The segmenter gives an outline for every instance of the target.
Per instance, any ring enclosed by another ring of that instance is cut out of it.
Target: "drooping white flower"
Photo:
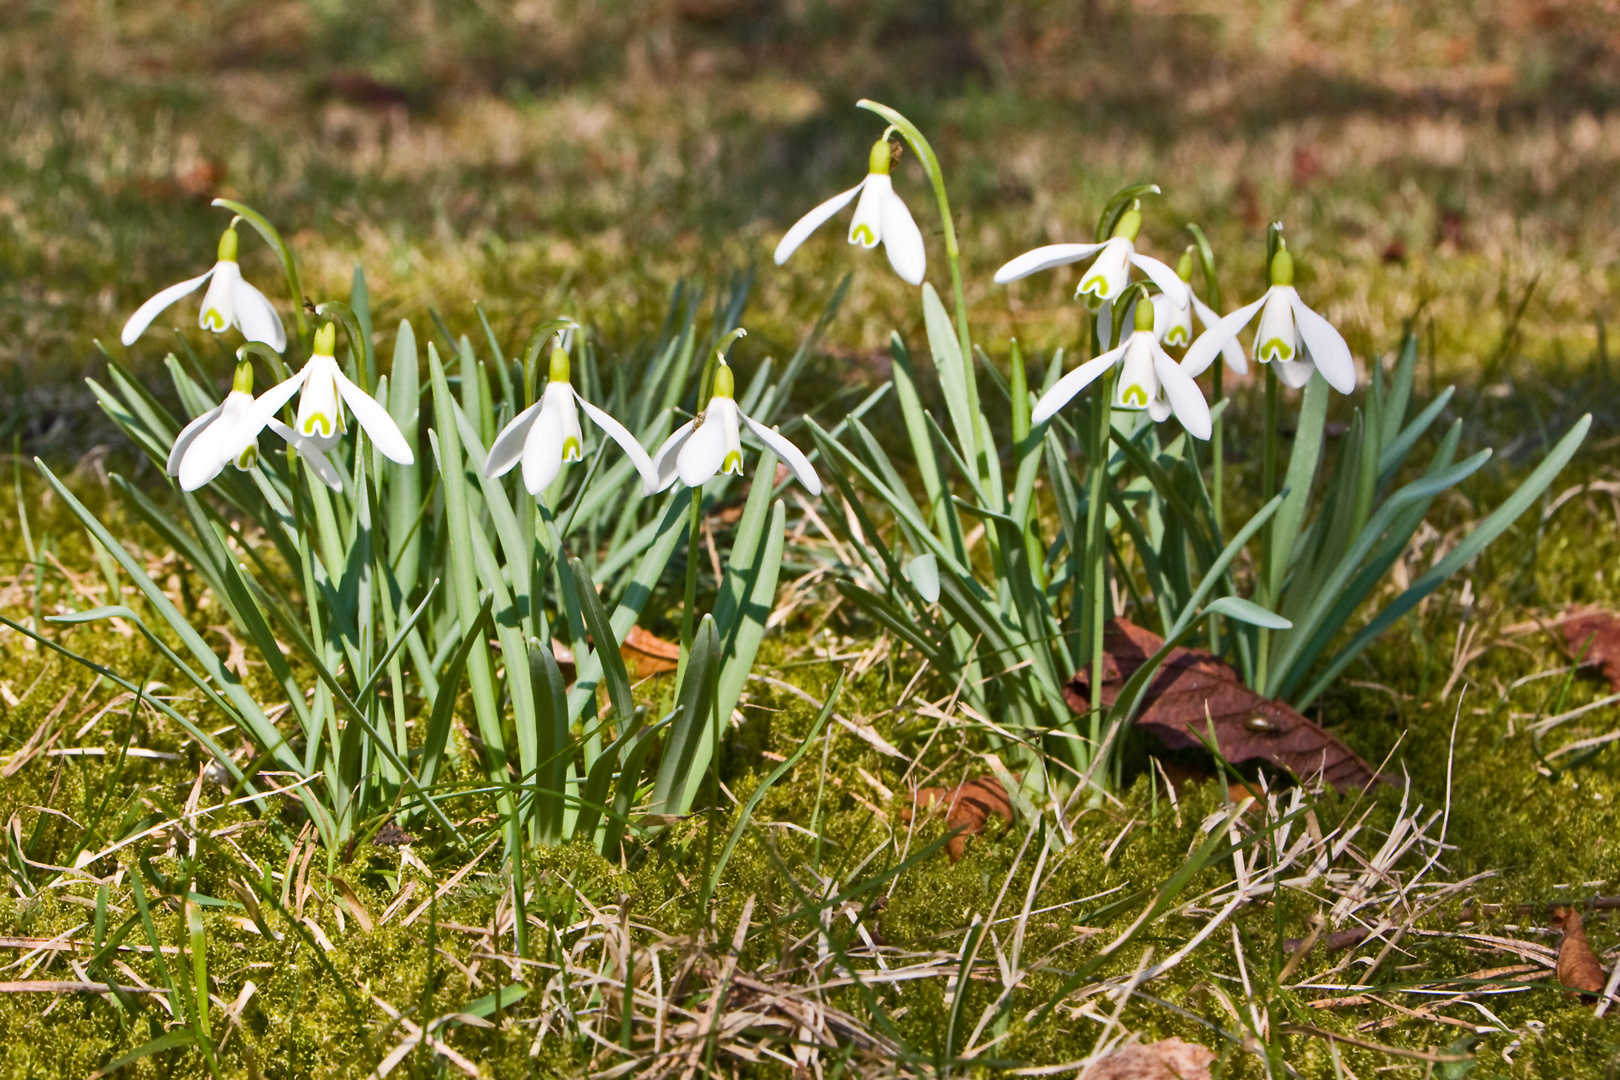
[[[1275,364],[1280,379],[1292,388],[1304,387],[1313,371],[1320,370],[1328,384],[1343,394],[1354,392],[1356,373],[1350,350],[1342,335],[1324,318],[1304,304],[1293,285],[1294,263],[1286,248],[1278,248],[1270,267],[1270,287],[1259,299],[1221,318],[1193,343],[1184,359],[1184,366],[1195,376],[1202,373],[1259,311],[1260,319],[1253,352],[1258,362]]]
[[[1080,261],[1095,255],[1092,265],[1082,276],[1074,297],[1090,296],[1094,304],[1110,303],[1120,295],[1130,282],[1130,267],[1134,264],[1179,307],[1186,307],[1190,297],[1188,286],[1171,267],[1156,259],[1136,252],[1134,244],[1142,222],[1140,210],[1134,206],[1122,214],[1111,238],[1100,244],[1051,244],[1026,252],[1003,265],[994,276],[995,283],[1006,284],[1040,271]]]
[[[264,393],[244,416],[235,446],[239,451],[266,426],[270,425],[281,408],[302,390],[294,432],[323,452],[335,447],[345,429],[343,411],[345,403],[378,450],[389,459],[405,465],[414,463],[414,454],[386,408],[346,377],[335,359],[335,326],[327,322],[315,332],[313,354],[298,373]]]
[[[1037,403],[1030,417],[1033,425],[1047,420],[1098,377],[1117,364],[1120,368],[1112,404],[1114,408],[1146,411],[1152,419],[1159,422],[1174,414],[1188,433],[1199,439],[1209,439],[1212,431],[1211,412],[1195,379],[1162,348],[1154,331],[1154,305],[1138,303],[1134,310],[1134,329],[1119,346],[1086,363],[1061,378]]]
[[[557,478],[565,461],[581,461],[583,454],[578,408],[583,408],[589,418],[627,452],[646,486],[652,485],[653,475],[650,458],[632,434],[615,419],[580,396],[571,385],[569,356],[559,347],[551,353],[548,384],[539,401],[516,416],[495,439],[485,463],[485,475],[492,478],[503,475],[521,460],[525,489],[537,497]]]
[[[238,237],[234,226],[224,231],[218,246],[218,260],[213,268],[198,277],[165,288],[143,303],[125,323],[120,340],[126,347],[132,344],[162,311],[212,278],[204,297],[199,317],[199,327],[221,333],[235,325],[246,339],[267,344],[278,352],[285,351],[286,336],[279,317],[264,294],[244,280],[237,260]]]
[[[1168,347],[1186,347],[1192,343],[1192,318],[1195,312],[1205,328],[1213,327],[1219,320],[1220,316],[1192,292],[1189,285],[1188,294],[1190,304],[1178,306],[1170,294],[1162,292],[1153,295],[1152,300],[1155,311],[1155,327],[1161,343]],[[1221,354],[1228,368],[1239,376],[1247,373],[1247,355],[1235,336],[1221,348]],[[1177,264],[1176,273],[1183,282],[1190,282],[1193,267],[1192,250],[1190,246]]]
[[[785,463],[798,481],[813,495],[819,495],[823,487],[808,459],[797,447],[778,432],[741,413],[734,399],[734,375],[722,358],[715,372],[712,398],[698,416],[674,431],[653,456],[651,477],[646,488],[648,493],[667,489],[678,479],[690,487],[697,487],[721,472],[741,475],[743,470],[739,426],[744,425]]]
[[[258,448],[256,435],[243,445],[240,436],[245,419],[253,408],[251,363],[244,361],[238,365],[231,391],[221,404],[195,418],[178,435],[167,461],[167,475],[177,477],[183,490],[194,491],[212,481],[229,463],[245,473],[257,464]],[[278,421],[271,418],[269,425],[273,431],[305,456],[320,479],[334,490],[342,490],[341,474],[320,447]]]
[[[905,205],[894,191],[891,178],[889,141],[885,138],[874,144],[869,155],[869,173],[862,182],[815,207],[791,227],[779,243],[774,254],[775,263],[780,266],[822,224],[859,194],[860,198],[849,231],[848,242],[870,249],[882,242],[894,270],[910,285],[921,285],[925,274],[926,256],[921,233]]]

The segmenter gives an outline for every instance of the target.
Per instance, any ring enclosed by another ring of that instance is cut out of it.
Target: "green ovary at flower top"
[[[251,363],[245,359],[238,362],[231,391],[221,404],[195,418],[178,435],[167,461],[167,475],[177,477],[183,490],[194,491],[210,482],[230,463],[243,472],[257,465],[258,450],[256,433],[244,444],[240,436],[245,419],[252,411],[254,404],[252,395],[253,377]],[[335,490],[342,490],[341,474],[319,445],[272,417],[267,423],[272,431],[304,454],[321,480]]]
[[[1003,265],[994,276],[995,283],[1006,284],[1045,270],[1095,257],[1076,290],[1075,297],[1089,296],[1096,305],[1112,303],[1130,283],[1130,267],[1134,264],[1180,308],[1188,307],[1191,295],[1188,285],[1171,267],[1159,260],[1135,251],[1135,240],[1140,230],[1142,217],[1139,207],[1134,205],[1120,217],[1110,239],[1102,243],[1048,245],[1026,252]]]
[[[296,426],[297,433],[324,451],[335,447],[344,429],[342,406],[346,404],[362,428],[383,455],[400,464],[413,464],[415,455],[387,410],[364,390],[346,377],[335,359],[335,326],[327,322],[316,331],[312,356],[298,373],[266,392],[245,416],[237,436],[242,447],[275,418],[275,414],[295,395],[301,394]]]
[[[279,317],[264,294],[243,279],[237,259],[238,237],[233,221],[220,238],[216,264],[202,275],[165,288],[140,305],[125,324],[119,339],[126,347],[134,343],[158,315],[181,298],[195,291],[206,281],[212,280],[204,297],[198,323],[200,328],[222,333],[236,325],[248,340],[262,342],[279,352],[286,350],[286,336]]]
[[[1208,439],[1212,431],[1211,412],[1195,380],[1161,346],[1154,331],[1155,317],[1153,304],[1137,304],[1134,309],[1134,331],[1118,346],[1067,374],[1036,403],[1031,415],[1031,424],[1043,423],[1106,371],[1118,364],[1121,372],[1116,382],[1113,405],[1116,409],[1145,410],[1154,421],[1163,421],[1173,413],[1187,431],[1198,439]]]
[[[785,463],[799,482],[813,494],[819,495],[822,489],[820,480],[805,454],[778,432],[741,413],[734,399],[734,376],[722,356],[715,370],[712,397],[699,415],[673,432],[653,457],[653,475],[646,487],[648,493],[667,489],[678,479],[692,488],[698,487],[719,473],[743,474],[739,426],[744,425]]]
[[[583,452],[578,408],[583,408],[587,416],[628,454],[647,487],[652,486],[652,462],[635,437],[618,421],[580,396],[570,382],[570,362],[567,352],[559,347],[551,351],[548,382],[540,400],[516,416],[496,437],[485,464],[485,475],[492,478],[503,475],[522,460],[524,486],[531,495],[539,497],[560,473],[563,463],[581,460]]]
[[[1281,381],[1294,388],[1305,386],[1313,371],[1320,370],[1328,384],[1341,393],[1352,393],[1356,385],[1356,373],[1350,350],[1342,335],[1323,317],[1305,305],[1293,286],[1294,262],[1286,247],[1279,246],[1269,266],[1270,287],[1259,299],[1223,317],[1194,343],[1184,358],[1185,367],[1195,376],[1207,369],[1218,353],[1260,312],[1260,320],[1254,348],[1255,359],[1263,363],[1274,363]]]
[[[779,243],[774,254],[775,263],[780,266],[822,224],[859,194],[860,198],[849,230],[849,242],[869,249],[883,243],[892,266],[902,279],[913,285],[921,285],[926,271],[926,256],[922,236],[907,207],[894,191],[890,174],[891,164],[890,144],[886,135],[871,147],[869,155],[869,173],[862,182],[815,207],[792,226]]]

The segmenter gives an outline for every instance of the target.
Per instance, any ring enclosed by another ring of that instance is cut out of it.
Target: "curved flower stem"
[[[933,187],[943,228],[944,243],[951,276],[958,337],[966,375],[966,386],[971,414],[977,418],[979,412],[979,401],[973,367],[974,358],[960,265],[960,254],[942,171],[938,158],[929,142],[911,121],[891,107],[863,98],[856,105],[882,117],[907,140],[917,156]]]
[[[311,330],[303,306],[304,300],[296,265],[292,252],[279,233],[261,214],[242,203],[233,200],[216,198],[211,205],[228,209],[250,224],[273,249],[282,263],[291,296],[296,327],[300,343],[307,349],[311,342]]]

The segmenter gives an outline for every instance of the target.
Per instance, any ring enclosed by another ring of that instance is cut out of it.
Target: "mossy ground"
[[[479,298],[505,338],[560,309],[579,311],[625,348],[652,332],[675,280],[717,281],[737,266],[762,265],[783,226],[850,178],[877,129],[845,106],[864,93],[903,107],[936,139],[951,177],[975,322],[997,358],[1013,333],[1047,352],[1074,334],[1062,275],[1001,291],[987,281],[1001,259],[1038,243],[1083,237],[1107,192],[1144,178],[1163,185],[1146,231],[1161,255],[1179,248],[1181,221],[1206,224],[1234,289],[1257,278],[1264,221],[1286,220],[1309,288],[1363,357],[1391,347],[1402,321],[1417,317],[1426,339],[1421,394],[1456,379],[1477,442],[1506,452],[1436,511],[1427,553],[1479,516],[1579,411],[1599,414],[1585,453],[1555,487],[1614,478],[1615,426],[1607,340],[1620,229],[1610,183],[1619,148],[1612,16],[1592,5],[1232,5],[1222,17],[1159,6],[937,4],[912,15],[881,5],[678,5],[665,9],[327,4],[172,4],[162,13],[67,2],[21,6],[0,37],[8,148],[0,158],[0,360],[15,371],[11,432],[96,500],[109,436],[76,378],[101,369],[89,339],[113,340],[127,311],[158,287],[200,271],[222,223],[205,198],[230,193],[269,212],[299,247],[311,296],[343,295],[357,258],[371,277],[379,327],[434,307],[455,324]],[[1410,778],[1412,801],[1448,810],[1444,878],[1489,874],[1421,925],[1450,930],[1463,903],[1537,904],[1620,891],[1620,768],[1612,748],[1581,769],[1547,776],[1523,731],[1562,681],[1513,682],[1567,663],[1548,634],[1505,630],[1577,602],[1619,605],[1617,513],[1600,489],[1537,521],[1538,511],[1374,649],[1319,703],[1324,722],[1362,755]],[[365,1076],[386,1049],[371,996],[427,1016],[462,1006],[506,981],[465,930],[498,919],[502,886],[492,859],[415,923],[336,933],[336,905],[312,900],[335,947],[322,965],[311,947],[270,943],[210,909],[207,964],[227,1005],[248,979],[258,986],[220,1058],[227,1075]],[[742,967],[765,967],[811,930],[792,885],[857,864],[903,825],[902,765],[846,732],[769,791],[726,872],[713,917],[724,939],[750,895],[760,906]],[[111,758],[40,756],[0,784],[0,814],[20,856],[59,866],[106,796],[111,829],[185,803],[203,762],[179,732],[145,712],[111,711],[75,743],[179,753],[181,760],[131,759],[113,787]],[[1194,783],[1173,810],[1142,774],[1113,805],[1080,816],[1075,841],[1047,870],[1035,907],[1159,885],[1179,868],[1223,788]],[[692,932],[710,828],[728,836],[731,810],[673,827],[639,858],[616,867],[581,847],[537,853],[531,869],[548,922],[571,927],[589,903],[631,902],[637,921],[675,938]],[[936,853],[887,884],[869,923],[889,944],[921,954],[958,949],[974,914],[1021,903],[1032,871],[1022,828],[992,826],[956,865]],[[81,1077],[163,1031],[161,1010],[81,995],[0,994],[0,1073],[22,1077]],[[1620,1067],[1620,1022],[1544,986],[1488,1000],[1510,1033],[1484,1035],[1474,1076],[1612,1077]],[[863,259],[806,406],[881,375],[889,329],[921,339],[919,312],[878,259]],[[5,633],[0,750],[16,752],[56,705],[87,720],[112,694],[71,662],[33,651]],[[740,363],[785,350],[848,264],[843,243],[820,237],[782,271],[761,273]],[[814,708],[760,682],[724,754],[726,787],[741,801],[808,732]],[[551,1031],[533,1057],[534,1015],[516,1010],[490,1030],[462,1024],[446,1040],[497,1076],[585,1073],[598,1045]],[[20,489],[34,543],[87,585],[46,573],[42,612],[107,602],[83,531],[24,473]],[[1039,1065],[1084,1057],[1100,1026],[1060,1012],[1038,1025],[1021,1020],[1062,978],[1032,975],[999,1057]],[[891,705],[912,671],[878,665],[847,689],[841,712],[867,718],[905,755],[920,753],[933,723]],[[0,935],[92,934],[94,887],[73,885],[0,905]],[[880,994],[900,1040],[926,1059],[944,1047],[945,981],[921,980]],[[1253,980],[1275,970],[1280,940],[1307,934],[1316,902],[1289,896],[1236,919]],[[1232,1030],[1205,986],[1235,987],[1234,951],[1214,941],[1152,992]],[[822,697],[832,668],[805,664],[822,611],[799,616],[768,642],[758,669]],[[1451,939],[1405,939],[1397,975],[1428,982],[1511,961]],[[1261,1061],[1167,1009],[1137,1001],[1120,1018],[1148,1040],[1173,1034],[1219,1046],[1225,1076],[1263,1076]],[[1097,947],[1073,929],[1098,912],[1087,903],[1033,920],[1024,949],[1066,970]],[[81,627],[59,639],[129,677],[168,678],[140,639]],[[376,848],[337,868],[376,918],[401,880],[399,856]],[[0,607],[20,622],[34,614],[19,517],[6,511],[0,537],[17,577]],[[1281,994],[1272,1014],[1342,1032],[1391,1013],[1376,1004],[1315,1011]],[[966,728],[930,746],[917,771],[961,775],[984,744]],[[1409,1048],[1444,1047],[1464,1031],[1408,1018],[1360,1037]],[[1279,1043],[1302,1076],[1335,1076],[1324,1041],[1289,1035]],[[1257,413],[1253,387],[1239,389],[1230,454],[1252,462]],[[1371,837],[1394,822],[1403,792],[1378,788],[1355,805]],[[1424,1064],[1346,1045],[1342,1063],[1359,1078]],[[195,891],[228,900],[239,866],[205,854]],[[129,1075],[199,1075],[196,1050],[146,1057]],[[259,861],[286,861],[271,825],[250,825],[233,838]],[[1480,929],[1555,943],[1542,917],[1505,914]],[[442,877],[470,858],[427,837],[419,853]],[[1613,709],[1585,715],[1564,740],[1612,731]],[[179,912],[159,907],[155,922],[166,945],[184,940]],[[1620,941],[1610,913],[1587,922],[1600,953]],[[1160,956],[1198,928],[1192,919],[1161,926]],[[998,989],[973,983],[961,1015],[975,1018]],[[1315,807],[1329,830],[1353,807],[1329,796]],[[1608,692],[1579,675],[1566,708]],[[163,346],[141,346],[131,361],[154,376]],[[1247,471],[1233,467],[1234,507],[1253,495]],[[257,246],[243,254],[250,276],[274,271]],[[832,1000],[857,1015],[870,1004],[849,988]],[[911,851],[942,836],[935,821],[918,825]],[[870,641],[843,612],[826,629]],[[908,196],[923,189],[910,162],[898,181]],[[900,793],[885,802],[857,769]],[[125,893],[108,927],[132,915]],[[950,693],[924,679],[922,700]],[[253,820],[228,810],[215,827]]]

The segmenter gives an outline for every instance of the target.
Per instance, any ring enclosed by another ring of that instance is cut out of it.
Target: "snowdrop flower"
[[[377,449],[387,458],[406,466],[415,462],[411,448],[385,408],[344,375],[335,358],[335,325],[327,322],[315,332],[313,354],[297,374],[272,388],[256,400],[243,419],[236,446],[240,448],[256,437],[260,430],[274,421],[276,413],[302,390],[294,432],[323,452],[336,446],[345,428],[342,406],[346,404]]]
[[[903,280],[912,285],[921,285],[925,275],[926,259],[922,236],[907,208],[893,189],[890,173],[891,161],[889,143],[887,137],[874,144],[869,155],[869,173],[861,183],[815,207],[791,227],[775,249],[774,260],[779,266],[821,225],[856,196],[860,196],[848,235],[849,242],[870,249],[883,242],[891,265]]]
[[[193,292],[212,276],[211,282],[203,300],[199,321],[199,328],[221,333],[236,325],[247,340],[263,342],[279,352],[285,351],[286,339],[282,323],[267,298],[256,288],[244,280],[237,262],[238,236],[233,223],[220,238],[216,265],[201,276],[165,288],[142,304],[128,320],[121,333],[121,342],[126,347],[134,343],[160,313],[181,298]]]
[[[619,422],[581,397],[570,384],[570,357],[561,347],[551,352],[548,384],[539,401],[516,416],[495,439],[485,464],[485,476],[492,478],[503,475],[522,460],[524,485],[530,494],[538,497],[559,476],[563,463],[582,460],[582,437],[577,407],[582,407],[590,419],[626,451],[647,486],[652,482],[651,460],[634,436]]]
[[[1231,340],[1260,312],[1260,320],[1254,347],[1254,355],[1259,362],[1276,364],[1279,377],[1292,388],[1304,387],[1313,371],[1320,370],[1328,384],[1341,393],[1350,394],[1356,386],[1356,373],[1350,350],[1342,335],[1324,318],[1305,305],[1293,286],[1294,263],[1286,248],[1279,248],[1270,264],[1270,288],[1257,300],[1223,317],[1194,343],[1184,358],[1184,366],[1195,376],[1202,373]]]
[[[168,475],[177,477],[183,490],[194,491],[210,482],[230,463],[241,471],[249,471],[257,464],[258,450],[256,434],[243,445],[239,437],[244,419],[254,406],[252,364],[245,360],[238,364],[231,391],[222,403],[192,420],[179,434],[168,458],[166,469]],[[268,422],[272,430],[305,456],[320,479],[336,491],[342,488],[341,474],[319,447],[273,418]]]
[[[1169,294],[1161,292],[1152,297],[1155,314],[1155,326],[1161,343],[1167,347],[1187,347],[1192,341],[1192,318],[1194,311],[1205,328],[1214,327],[1221,317],[1188,289],[1189,305],[1178,306]],[[1240,376],[1247,373],[1247,355],[1234,335],[1221,349],[1221,354],[1228,368]],[[1193,249],[1190,245],[1179,261],[1176,271],[1182,282],[1190,282],[1193,266]]]
[[[1110,303],[1122,293],[1129,283],[1131,264],[1143,271],[1177,307],[1188,307],[1190,291],[1186,283],[1164,262],[1135,252],[1134,242],[1140,230],[1142,218],[1139,208],[1134,205],[1122,215],[1110,239],[1101,244],[1060,244],[1043,246],[1019,256],[1002,266],[993,277],[997,284],[1007,284],[1037,272],[1096,256],[1089,270],[1082,277],[1074,297],[1091,296],[1093,306]]]
[[[1134,332],[1126,336],[1122,344],[1090,361],[1061,378],[1054,387],[1039,399],[1031,415],[1031,424],[1042,424],[1098,377],[1117,364],[1120,368],[1113,399],[1113,408],[1147,411],[1152,420],[1162,421],[1173,413],[1188,433],[1200,439],[1209,439],[1212,431],[1211,412],[1196,382],[1188,372],[1165,352],[1154,331],[1154,305],[1144,302],[1134,307]]]
[[[806,456],[792,443],[778,432],[741,413],[734,399],[734,375],[722,357],[715,372],[712,397],[702,413],[672,433],[653,457],[651,477],[646,488],[648,493],[667,489],[678,479],[695,489],[719,473],[743,474],[739,422],[744,425],[785,463],[799,482],[813,495],[821,494],[821,482]]]

